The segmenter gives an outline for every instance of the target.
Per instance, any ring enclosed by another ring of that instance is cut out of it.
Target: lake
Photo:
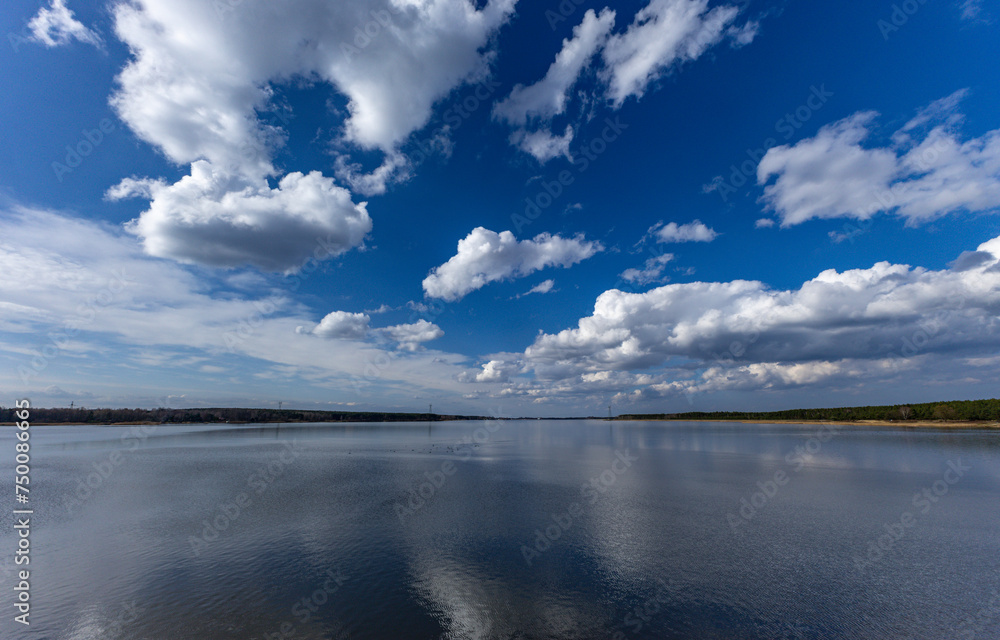
[[[1000,638],[1000,433],[981,430],[939,430],[770,424],[529,420],[525,421],[116,427],[32,426],[31,630],[13,622],[13,521],[1,531],[5,598],[2,636],[40,639],[275,639],[282,638],[553,639]],[[5,495],[13,493],[13,428],[3,428],[0,446],[10,469],[1,475]]]

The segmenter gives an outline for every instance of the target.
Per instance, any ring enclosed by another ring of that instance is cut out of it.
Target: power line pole
[[[432,411],[432,404],[429,404],[429,408],[428,413],[430,414],[434,413]]]

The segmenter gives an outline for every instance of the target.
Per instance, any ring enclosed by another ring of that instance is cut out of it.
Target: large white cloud
[[[815,137],[770,149],[758,165],[757,182],[765,186],[763,200],[780,218],[783,226],[795,225],[811,219],[844,217],[867,219],[879,212],[894,212],[912,226],[956,211],[985,212],[1000,207],[1000,129],[990,131],[979,137],[963,141],[957,131],[961,118],[954,110],[965,92],[961,91],[930,105],[893,135],[889,146],[862,146],[871,135],[876,112],[862,112],[821,128]],[[929,128],[921,138],[917,133]]]
[[[306,174],[295,172],[285,175],[272,190],[264,179],[254,180],[217,172],[207,161],[196,161],[190,174],[171,186],[161,181],[127,179],[108,192],[112,200],[129,196],[151,197],[150,208],[126,226],[128,230],[141,238],[148,254],[180,261],[222,267],[252,265],[267,271],[293,271],[311,256],[321,260],[338,255],[362,243],[372,224],[364,203],[354,204],[349,192],[318,172]]]
[[[428,122],[434,104],[463,82],[481,78],[488,72],[488,41],[511,14],[515,0],[493,0],[478,9],[466,0],[365,0],[347,3],[300,0],[278,3],[256,0],[233,3],[215,3],[196,0],[139,0],[114,7],[115,32],[129,47],[133,57],[118,78],[118,88],[110,101],[133,132],[179,164],[196,164],[212,175],[213,186],[202,205],[185,199],[196,196],[188,184],[153,190],[151,207],[135,226],[146,231],[146,247],[173,247],[178,228],[192,229],[184,211],[198,210],[196,225],[203,225],[209,242],[188,236],[200,245],[216,242],[239,259],[258,250],[273,228],[289,224],[302,230],[280,235],[289,244],[297,237],[304,246],[279,248],[283,257],[312,251],[311,227],[299,212],[279,210],[281,205],[298,201],[294,195],[270,197],[273,221],[265,222],[263,209],[253,225],[233,226],[229,211],[216,205],[225,198],[217,190],[230,184],[237,199],[264,193],[264,178],[282,173],[273,163],[274,152],[285,143],[287,133],[281,122],[286,114],[275,101],[275,88],[296,82],[325,83],[348,98],[348,118],[333,122],[347,148],[383,150],[387,161],[368,177],[349,170],[350,183],[370,193],[383,192],[385,183],[406,173],[406,162],[399,162],[398,145]],[[156,254],[197,261],[212,251],[198,249]],[[183,190],[182,211],[174,210],[175,201],[157,202],[157,197],[177,196]],[[319,226],[336,224],[325,207],[316,216],[327,218]],[[335,192],[331,179],[317,175],[327,193]],[[275,268],[293,267],[280,258]],[[269,261],[263,256],[248,261],[253,264]],[[235,231],[227,240],[222,237],[226,228]],[[204,181],[192,168],[193,182]],[[340,210],[357,207],[339,202]],[[341,158],[340,168],[353,167]],[[211,219],[217,211],[223,219]]]
[[[541,334],[518,358],[532,375],[511,380],[503,394],[548,397],[598,392],[623,394],[619,399],[635,399],[701,391],[806,385],[853,376],[884,377],[915,367],[924,359],[973,357],[1000,349],[1000,236],[959,257],[948,269],[936,270],[880,262],[869,268],[844,271],[826,270],[794,290],[774,290],[757,281],[699,282],[667,285],[638,294],[612,289],[598,296],[593,314],[580,320],[577,326],[552,334]]]
[[[307,0],[274,3],[263,0],[246,0],[218,14],[218,4],[193,0],[141,0],[134,4],[121,4],[115,8],[116,32],[131,48],[135,58],[122,73],[114,103],[124,119],[140,135],[182,164],[204,157],[225,166],[255,164],[239,156],[241,145],[273,140],[273,133],[254,112],[269,105],[270,85],[300,78],[326,82],[348,97],[350,114],[343,131],[348,140],[364,147],[389,151],[428,121],[433,104],[460,83],[485,73],[488,59],[482,50],[495,30],[507,20],[513,9],[513,0],[493,0],[478,10],[465,0],[327,2]]]
[[[586,241],[582,236],[569,238],[543,233],[532,239],[518,241],[510,231],[496,232],[478,226],[465,238],[459,241],[457,253],[445,263],[435,268],[423,281],[423,288],[427,296],[452,301],[457,300],[489,283],[510,278],[523,277],[543,268],[556,266],[565,268],[590,257],[604,248],[599,241]]]

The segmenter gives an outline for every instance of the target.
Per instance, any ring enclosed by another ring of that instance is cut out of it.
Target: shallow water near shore
[[[97,427],[32,426],[31,637],[40,639],[282,638],[602,638],[1000,638],[1000,436],[990,431],[946,431],[779,424],[572,421],[469,422]],[[15,540],[11,523],[0,531],[0,573],[11,594]],[[10,597],[0,629],[18,630]],[[1,429],[0,449],[13,452],[13,428]],[[3,492],[14,493],[11,472],[3,474]]]

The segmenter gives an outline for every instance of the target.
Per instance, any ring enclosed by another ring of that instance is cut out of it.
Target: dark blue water
[[[12,554],[16,544],[9,515],[0,535],[4,602],[0,636],[63,639],[483,638],[530,639],[1000,638],[1000,432],[938,431],[717,423],[609,423],[596,420],[470,423],[246,426],[204,425],[146,427],[32,427],[31,631],[14,624]],[[13,429],[3,428],[0,447],[7,464],[0,490],[13,495]]]

